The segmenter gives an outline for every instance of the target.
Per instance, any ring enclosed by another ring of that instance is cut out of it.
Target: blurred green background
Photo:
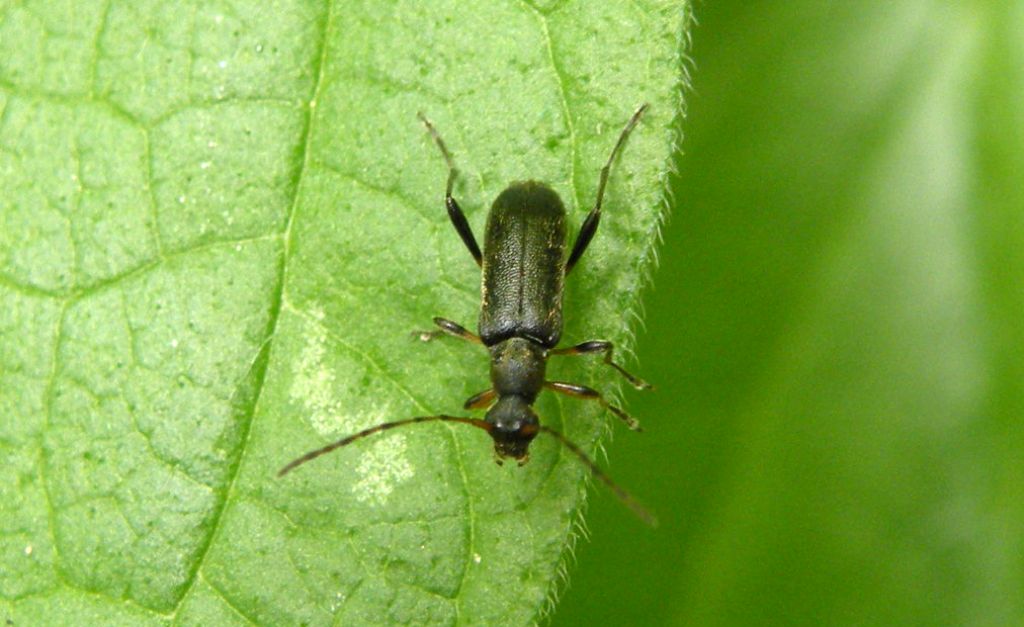
[[[675,202],[639,343],[639,373],[658,384],[657,392],[627,401],[648,431],[638,436],[621,429],[609,449],[612,475],[659,511],[662,527],[648,530],[610,495],[595,487],[588,521],[593,541],[580,543],[553,625],[749,625],[753,624],[1024,625],[1022,410],[1024,390],[1024,2],[864,1],[860,2],[719,0],[697,3],[692,57],[695,67]]]

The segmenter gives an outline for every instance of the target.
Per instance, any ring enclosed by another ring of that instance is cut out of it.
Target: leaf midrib
[[[174,618],[187,600],[219,534],[226,510],[234,493],[252,431],[252,424],[265,388],[266,376],[269,369],[270,354],[278,328],[282,306],[285,299],[285,290],[292,239],[292,230],[304,180],[309,169],[311,140],[313,135],[316,107],[322,89],[328,48],[327,41],[333,29],[335,2],[327,0],[324,23],[319,42],[314,70],[316,77],[307,105],[302,142],[297,152],[301,155],[301,161],[295,181],[292,200],[282,237],[282,244],[276,290],[273,295],[266,333],[255,362],[257,369],[251,409],[242,421],[238,455],[229,475],[228,482],[210,524],[210,531],[195,560],[195,564],[170,615]]]

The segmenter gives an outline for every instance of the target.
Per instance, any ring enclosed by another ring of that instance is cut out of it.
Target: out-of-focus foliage
[[[661,389],[630,406],[649,428],[642,437],[620,434],[612,448],[614,476],[654,504],[665,524],[652,534],[609,498],[598,498],[590,518],[595,543],[583,546],[555,624],[710,625],[793,624],[1020,624],[1024,619],[1022,564],[1024,533],[1024,21],[1024,2],[851,2],[718,0],[697,6],[694,85],[673,218],[667,231],[640,351],[642,369]]]

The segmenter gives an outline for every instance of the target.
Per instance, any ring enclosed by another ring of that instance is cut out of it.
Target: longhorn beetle
[[[565,276],[572,271],[591,242],[601,218],[602,202],[612,163],[648,106],[644,104],[629,118],[601,171],[595,204],[581,226],[570,253],[566,256],[566,211],[558,195],[547,184],[533,180],[512,183],[495,199],[487,219],[483,253],[463,212],[451,193],[458,173],[448,148],[433,125],[422,113],[418,115],[441,152],[448,168],[445,202],[450,221],[482,271],[481,304],[477,335],[449,319],[434,317],[437,330],[416,333],[425,342],[446,334],[485,346],[491,357],[490,374],[492,387],[465,400],[464,409],[488,408],[484,419],[445,415],[423,416],[379,424],[298,457],[280,470],[279,477],[311,460],[370,435],[415,423],[438,421],[467,424],[482,429],[493,438],[497,463],[510,456],[522,465],[528,460],[528,446],[539,433],[547,433],[567,447],[603,482],[647,523],[654,524],[653,516],[597,466],[578,446],[559,432],[541,424],[532,406],[543,387],[573,397],[596,401],[624,421],[633,430],[640,431],[638,422],[624,411],[608,402],[598,391],[582,385],[545,379],[546,362],[550,356],[603,353],[604,361],[638,389],[652,388],[613,361],[613,343],[594,339],[565,348],[556,348],[562,333],[562,297]]]

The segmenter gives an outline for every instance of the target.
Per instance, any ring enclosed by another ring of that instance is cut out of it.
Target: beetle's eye
[[[539,428],[537,424],[524,423],[519,427],[518,434],[523,437],[531,439],[537,435]]]

